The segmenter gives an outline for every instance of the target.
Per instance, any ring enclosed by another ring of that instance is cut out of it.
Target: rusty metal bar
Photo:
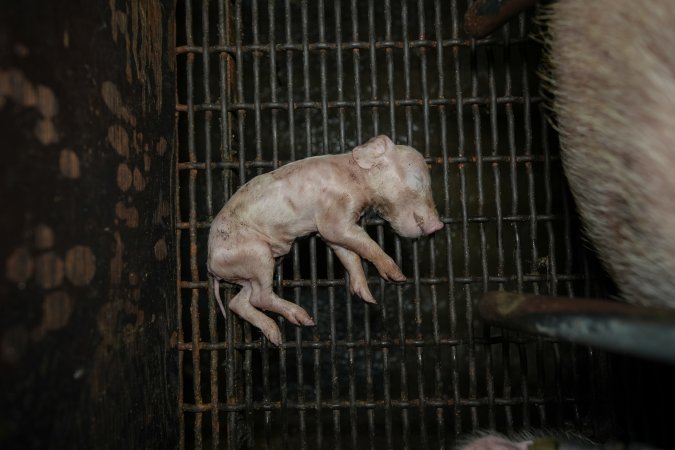
[[[622,352],[673,363],[675,359],[675,311],[664,309],[636,306],[612,301],[582,298],[568,298],[494,291],[484,294],[479,301],[478,312],[481,318],[487,322],[503,327],[515,329],[529,333],[564,339],[613,351]]]
[[[440,326],[444,321],[438,304],[444,300],[443,296],[440,296],[440,302],[436,303],[436,296],[433,295],[433,310],[434,336],[436,351],[435,378],[434,395],[438,397],[445,391],[445,386],[451,385],[454,379],[444,381],[444,372],[441,364],[442,352],[440,345]],[[448,141],[445,107],[440,107],[438,113],[438,119],[440,123],[440,142],[441,152],[444,157],[443,172],[443,206],[438,209],[448,215],[449,205],[448,179],[449,173],[447,165]],[[446,414],[443,408],[437,408],[435,414],[437,421],[437,436],[438,447],[443,450],[446,446]],[[439,96],[445,96],[444,62],[443,51],[436,51],[436,69],[438,73],[437,79]],[[434,0],[434,28],[436,40],[441,41],[443,34],[442,10],[440,0]],[[443,231],[447,246],[446,251],[449,256],[450,252],[449,228],[445,227]],[[456,361],[456,351],[452,350],[451,356],[452,362]],[[443,237],[438,236],[439,249],[443,244]],[[443,262],[443,258],[439,256],[439,267]],[[457,401],[457,392],[452,400]],[[448,269],[452,266],[447,263]],[[431,272],[435,274],[435,269]]]

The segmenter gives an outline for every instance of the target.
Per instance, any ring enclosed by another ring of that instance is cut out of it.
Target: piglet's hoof
[[[304,309],[296,306],[296,307],[289,311],[284,315],[289,321],[295,325],[314,326],[316,325],[314,321]]]
[[[282,335],[279,328],[274,324],[274,328],[270,327],[261,328],[261,331],[270,342],[277,347],[281,345],[283,341],[282,339]]]
[[[403,282],[407,280],[406,276],[402,272],[393,260],[387,260],[377,266],[377,268],[383,278],[388,281]]]
[[[372,294],[368,288],[364,286],[358,286],[351,289],[352,293],[357,295],[364,301],[371,304],[377,304],[377,303]]]

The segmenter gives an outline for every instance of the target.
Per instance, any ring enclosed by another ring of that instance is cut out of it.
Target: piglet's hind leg
[[[252,280],[252,284],[253,290],[250,301],[252,305],[258,308],[274,312],[281,315],[294,325],[314,326],[315,323],[308,313],[301,307],[293,303],[283,299],[276,295],[272,290],[271,285],[259,284]]]
[[[252,306],[250,302],[250,298],[252,293],[252,288],[250,283],[246,282],[242,284],[240,292],[231,299],[228,305],[231,310],[243,319],[260,329],[270,342],[279,347],[282,342],[281,332],[275,322],[269,317]]]
[[[250,299],[250,303],[257,308],[274,312],[281,315],[294,325],[315,326],[314,321],[304,309],[297,305],[281,298],[274,293],[272,287],[272,281],[274,269],[274,259],[268,247],[261,245],[248,248],[249,256],[254,263],[249,266],[249,280],[251,284],[252,291]]]

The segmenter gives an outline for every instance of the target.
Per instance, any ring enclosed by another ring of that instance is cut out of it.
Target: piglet
[[[459,450],[525,450],[546,449],[569,450],[596,450],[614,448],[627,448],[620,444],[597,444],[583,435],[565,430],[545,430],[525,429],[515,433],[511,433],[508,437],[494,432],[478,432],[474,435],[460,440],[455,448]],[[643,448],[631,445],[630,448]]]
[[[228,306],[233,312],[260,329],[270,342],[278,346],[283,340],[276,322],[259,310],[267,310],[280,314],[295,325],[315,326],[314,321],[302,307],[278,297],[273,291],[272,284],[275,259],[288,253],[296,238],[316,232],[328,243],[349,274],[350,290],[367,302],[374,303],[361,262],[362,257],[372,262],[384,280],[403,282],[406,278],[394,261],[379,247],[357,223],[366,208],[374,208],[401,236],[414,238],[433,233],[443,227],[433,202],[429,170],[422,155],[411,147],[395,144],[386,136],[380,135],[344,154],[311,157],[288,164],[268,173],[253,178],[236,192],[213,220],[209,235],[207,268],[213,279],[216,298],[224,316],[225,312],[219,292],[219,281],[241,285],[241,290],[230,301]]]

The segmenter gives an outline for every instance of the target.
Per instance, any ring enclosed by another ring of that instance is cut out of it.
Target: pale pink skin
[[[351,153],[313,157],[294,162],[252,179],[236,192],[215,218],[211,226],[209,240],[208,271],[213,276],[215,293],[221,310],[225,314],[219,292],[219,280],[241,285],[242,289],[231,300],[228,306],[236,314],[260,329],[270,342],[279,346],[283,340],[276,322],[259,310],[267,310],[280,314],[295,325],[314,326],[314,321],[304,309],[279,297],[273,292],[272,285],[275,258],[287,254],[296,238],[316,232],[326,241],[349,273],[350,290],[367,302],[374,303],[361,262],[361,257],[371,261],[384,279],[400,282],[407,280],[394,261],[379,247],[357,223],[365,209],[372,207],[402,236],[414,238],[433,233],[443,228],[432,198],[429,170],[422,155],[411,147],[396,145],[386,136],[380,135],[353,149]]]
[[[502,437],[496,436],[485,436],[471,442],[467,445],[461,448],[461,450],[527,450],[532,443],[532,440],[517,442],[512,441]]]

